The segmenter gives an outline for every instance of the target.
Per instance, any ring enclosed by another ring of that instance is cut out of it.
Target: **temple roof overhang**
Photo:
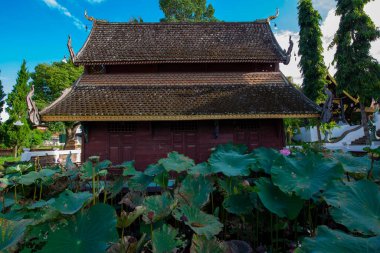
[[[42,121],[152,121],[242,119],[290,118],[304,118],[319,117],[320,108],[289,83],[286,78],[279,72],[219,72],[215,73],[139,73],[117,74],[85,74],[55,102],[41,112]]]
[[[73,61],[76,65],[101,65],[124,64],[148,64],[171,63],[282,63],[288,64],[293,42],[287,51],[280,47],[272,31],[268,20],[261,20],[253,22],[223,22],[191,23],[119,23],[94,20],[91,32],[81,50],[75,55],[72,50],[70,38],[68,44]]]

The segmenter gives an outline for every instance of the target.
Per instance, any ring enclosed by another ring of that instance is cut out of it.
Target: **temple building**
[[[85,72],[60,98],[41,112],[41,120],[45,122],[54,121],[80,121],[83,127],[82,155],[84,160],[90,156],[97,155],[102,159],[109,159],[115,164],[135,159],[137,168],[142,169],[173,151],[185,154],[198,162],[207,160],[212,148],[219,144],[231,142],[245,144],[251,149],[262,146],[280,148],[285,145],[283,118],[304,118],[319,117],[320,108],[290,84],[279,68],[280,63],[289,64],[293,44],[291,40],[289,49],[285,50],[280,47],[271,29],[270,18],[251,22],[171,23],[115,23],[92,19],[93,25],[91,32],[81,50],[76,55],[69,42],[69,48],[73,62],[77,65],[84,65]]]

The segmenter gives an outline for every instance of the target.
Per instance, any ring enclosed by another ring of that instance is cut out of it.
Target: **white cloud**
[[[64,15],[70,18],[73,22],[76,27],[80,29],[84,29],[85,25],[76,17],[72,15],[70,11],[65,7],[61,5],[55,0],[42,0],[47,6],[53,9],[56,9]],[[95,1],[100,1],[98,0],[92,0]]]
[[[320,13],[322,17],[325,17],[330,10],[335,8],[336,6],[336,1],[334,0],[313,0],[313,5]]]
[[[328,51],[328,48],[332,41],[335,34],[339,27],[340,17],[335,15],[335,8],[328,11],[326,19],[322,22],[321,28],[323,35],[324,59],[326,66],[330,66],[329,70],[331,74],[335,74],[336,70],[332,64],[336,50],[336,46]],[[299,60],[298,53],[298,43],[299,37],[298,32],[286,31],[281,31],[276,33],[276,37],[279,43],[283,48],[287,48],[289,43],[288,42],[289,35],[292,35],[294,43],[294,45],[291,62],[287,65],[281,65],[281,69],[286,76],[292,76],[297,84],[302,84],[302,76],[298,67]],[[376,0],[367,4],[365,8],[366,13],[370,16],[374,23],[379,27],[380,25],[380,15],[377,15],[378,10],[380,10],[380,0]],[[380,39],[372,43],[371,51],[371,55],[380,62]],[[325,3],[331,2],[330,0],[321,0]],[[293,56],[295,52],[297,56]]]

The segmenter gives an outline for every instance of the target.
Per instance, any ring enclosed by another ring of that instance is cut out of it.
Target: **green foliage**
[[[209,197],[211,192],[213,192],[213,186],[212,182],[208,179],[202,176],[197,176],[199,177],[188,175],[182,182],[177,192],[177,199],[179,200],[180,204],[191,205],[198,208],[201,208],[206,205],[209,201]]]
[[[45,252],[66,253],[68,249],[73,253],[99,253],[104,252],[108,248],[108,244],[117,240],[116,223],[117,222],[115,210],[110,206],[102,204],[99,204],[92,207],[84,213],[78,213],[74,219],[69,220],[68,224],[64,227],[51,232],[49,234],[46,246],[40,252]]]
[[[252,192],[250,193],[246,192],[242,192],[242,193],[233,194],[226,197],[223,202],[223,207],[230,213],[238,215],[242,215],[249,214],[252,212],[256,205],[256,193]]]
[[[312,0],[300,0],[298,3],[298,21],[300,29],[299,51],[298,53],[301,57],[299,65],[303,76],[303,82],[302,86],[304,94],[309,98],[317,103],[324,102],[325,96],[323,92],[323,88],[326,83],[327,70],[324,61],[323,53],[322,34],[320,27],[321,17],[318,11],[313,7]]]
[[[176,152],[173,152],[169,153],[167,158],[160,159],[158,163],[164,167],[166,171],[171,172],[169,171],[174,171],[178,173],[180,173],[187,170],[195,165],[194,161],[191,159],[183,155]]]
[[[31,222],[32,221],[28,220],[13,221],[0,218],[0,252],[2,252],[8,249],[12,246],[14,245],[22,239],[24,231],[25,231],[27,227]]]
[[[324,198],[328,204],[332,206],[330,212],[335,222],[345,225],[350,230],[354,232],[359,232],[368,235],[380,235],[380,189],[378,185],[372,182],[365,180],[353,182],[348,182],[345,184],[336,181],[324,194]]]
[[[260,178],[256,183],[258,190],[258,195],[261,201],[266,208],[273,213],[274,213],[280,217],[286,217],[290,219],[296,219],[303,206],[303,202],[301,198],[298,197],[291,194],[290,195],[283,192],[277,187],[271,183],[269,179],[265,178]]]
[[[84,192],[74,193],[73,192],[69,190],[65,190],[65,191],[61,193],[57,199],[51,204],[51,206],[63,214],[70,215],[74,214],[80,210],[83,206],[85,204],[91,199],[92,195],[92,194],[88,192]]]
[[[164,224],[162,227],[153,231],[153,240],[152,238],[153,252],[156,253],[169,253],[174,251],[179,247],[183,245],[183,243],[180,239],[176,238],[178,237],[178,230],[173,228],[169,225]]]
[[[380,97],[380,65],[370,54],[371,43],[380,37],[380,32],[374,23],[364,10],[364,6],[372,0],[354,1],[356,0],[338,0],[337,5],[336,14],[341,16],[339,27],[331,46],[337,45],[337,49],[334,60],[337,70],[335,77],[338,84],[338,92],[345,90],[352,95],[360,97],[360,102],[369,105],[373,97],[377,98]]]
[[[321,155],[313,152],[310,152],[305,155],[300,153],[298,157],[279,157],[274,164],[271,171],[272,179],[273,183],[277,186],[284,192],[290,194],[294,193],[303,199],[308,200],[315,194],[322,190],[326,189],[327,186],[332,180],[339,179],[343,176],[343,169],[341,164],[332,159],[325,158]]]
[[[79,168],[70,164],[55,168],[36,168],[31,164],[22,164],[7,168],[0,177],[0,228],[5,236],[1,237],[0,245],[8,247],[4,252],[61,252],[69,250],[75,252],[126,252],[131,253],[143,251],[166,252],[189,250],[193,252],[222,252],[239,250],[247,253],[249,245],[259,251],[261,245],[269,252],[286,252],[294,250],[293,243],[310,236],[315,238],[304,240],[297,252],[349,252],[350,248],[360,253],[366,246],[370,252],[377,252],[380,247],[377,238],[379,232],[380,218],[378,203],[380,203],[379,186],[376,180],[380,164],[365,157],[353,157],[349,155],[309,148],[293,150],[290,155],[274,150],[261,148],[248,153],[246,146],[230,144],[216,147],[209,161],[214,162],[214,167],[207,162],[196,165],[188,158],[175,152],[149,167],[143,172],[135,170],[133,161],[116,166],[124,174],[117,177],[108,174],[109,161],[99,161],[99,157],[94,157]],[[15,234],[1,223],[15,224],[26,219],[32,220],[27,229],[23,228]],[[177,176],[174,184],[167,185],[168,170]],[[114,203],[119,209],[117,218],[113,208],[98,202]],[[224,171],[223,167],[233,171],[235,176],[222,175],[217,171]],[[347,228],[347,233],[325,228],[326,223],[331,227]],[[130,190],[120,201],[119,194],[126,186]],[[158,186],[162,187],[152,195],[150,191]],[[378,150],[369,150],[372,159]],[[374,177],[367,176],[372,166]],[[86,191],[92,185],[93,195]],[[348,172],[344,176],[343,168]],[[146,189],[149,184],[152,188]]]
[[[302,247],[299,248],[294,252],[299,253],[319,252],[328,253],[348,253],[371,252],[379,252],[380,248],[380,236],[370,238],[366,238],[356,237],[342,232],[337,230],[332,230],[325,226],[320,226],[317,231],[317,238],[305,238],[302,242]]]
[[[143,219],[146,223],[153,223],[165,218],[170,215],[172,211],[176,204],[176,203],[172,197],[167,193],[165,193],[161,195],[150,196],[145,199],[143,205],[145,208]]]
[[[164,12],[165,18],[161,19],[162,22],[205,22],[218,21],[214,16],[215,10],[211,4],[207,5],[205,0],[159,0],[160,8]]]
[[[215,235],[219,234],[222,229],[223,225],[219,222],[218,218],[212,215],[205,213],[197,208],[188,206],[184,205],[175,210],[173,214],[176,219],[183,222],[190,227],[193,231],[199,235],[204,235],[207,239],[211,239]]]
[[[221,242],[214,238],[215,239],[208,239],[204,236],[199,236],[195,234],[194,233],[192,240],[192,242],[190,252],[195,253],[223,253],[228,252],[227,250],[227,246],[222,242]]]
[[[224,145],[219,145],[212,153],[208,161],[212,169],[213,173],[222,173],[228,177],[239,176],[248,176],[250,173],[250,169],[256,162],[256,161],[252,154],[246,154],[246,148],[239,146],[235,146],[231,144]]]
[[[4,88],[2,84],[2,82],[0,79],[0,115],[3,111],[3,108],[5,104],[5,100],[4,100],[6,95],[4,91]]]
[[[77,67],[70,61],[67,63],[59,62],[55,62],[51,64],[40,64],[35,67],[35,71],[31,75],[31,83],[35,88],[35,93],[34,98],[38,107],[41,109],[53,102],[60,96],[65,89],[70,87],[80,76],[83,72],[83,67]]]
[[[257,171],[261,170],[268,174],[270,174],[271,169],[273,165],[273,163],[277,158],[281,156],[278,152],[273,149],[269,149],[264,147],[260,147],[252,151],[252,153],[257,161],[256,167],[255,165],[253,169],[252,170]]]
[[[18,73],[16,83],[13,87],[12,91],[8,95],[6,102],[8,106],[6,110],[9,115],[9,119],[5,122],[4,126],[5,136],[5,142],[7,146],[19,148],[22,146],[29,147],[30,145],[30,136],[31,130],[28,122],[27,121],[28,115],[26,99],[29,89],[28,81],[30,77],[30,74],[27,69],[25,60],[24,60]],[[21,126],[16,126],[12,124],[19,120],[24,124]]]

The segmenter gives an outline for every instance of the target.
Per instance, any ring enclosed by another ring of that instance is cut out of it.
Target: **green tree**
[[[60,97],[63,91],[73,85],[76,80],[83,74],[83,67],[78,67],[73,64],[72,61],[66,63],[62,62],[57,62],[50,64],[40,64],[35,67],[35,72],[30,75],[32,79],[31,83],[35,88],[35,92],[34,99],[38,108],[41,109],[47,106]],[[75,135],[72,134],[77,128],[78,123],[72,122],[56,122],[47,124],[51,132],[60,132],[65,131],[67,135],[74,139]],[[67,142],[66,143],[70,141],[70,138],[66,138]]]
[[[214,15],[215,10],[211,4],[206,5],[206,0],[159,0],[160,8],[164,13],[165,17],[160,21],[165,22],[204,22],[217,21]]]
[[[371,19],[364,11],[364,6],[372,0],[337,0],[337,5],[336,14],[341,16],[339,28],[331,46],[337,45],[337,49],[334,60],[337,70],[335,77],[338,84],[338,92],[345,90],[351,94],[359,96],[361,115],[361,121],[364,128],[367,143],[370,144],[370,138],[368,126],[368,119],[365,110],[365,106],[370,104],[372,97],[379,97],[380,93],[380,68],[379,64],[370,54],[371,42],[380,37],[380,32]]]
[[[55,62],[51,64],[40,64],[35,67],[35,71],[31,75],[31,84],[34,85],[35,90],[34,99],[38,108],[41,109],[53,102],[59,97],[60,97],[63,91],[73,85],[73,84],[80,76],[83,72],[83,67],[77,67],[70,61],[66,63],[62,62]]]
[[[5,100],[4,100],[6,95],[4,91],[3,84],[2,86],[2,82],[0,79],[0,115],[3,111],[4,105],[5,104]],[[0,118],[1,120],[1,116]]]
[[[313,8],[312,0],[300,0],[298,4],[298,21],[300,29],[299,54],[301,57],[299,65],[303,76],[303,81],[302,88],[305,95],[315,102],[320,103],[324,101],[325,97],[323,92],[323,88],[326,83],[327,69],[324,63],[322,39],[321,40],[322,34],[320,27],[321,17],[318,11]]]
[[[7,96],[6,102],[8,106],[6,110],[9,114],[9,118],[6,122],[4,127],[6,134],[5,141],[7,145],[14,148],[14,153],[16,157],[20,146],[30,146],[30,136],[31,130],[29,125],[27,121],[28,114],[27,109],[26,97],[29,91],[29,87],[28,83],[30,75],[26,67],[26,61],[24,60],[18,73],[18,77],[11,93]],[[22,121],[22,126],[17,126],[13,124],[18,121]]]

